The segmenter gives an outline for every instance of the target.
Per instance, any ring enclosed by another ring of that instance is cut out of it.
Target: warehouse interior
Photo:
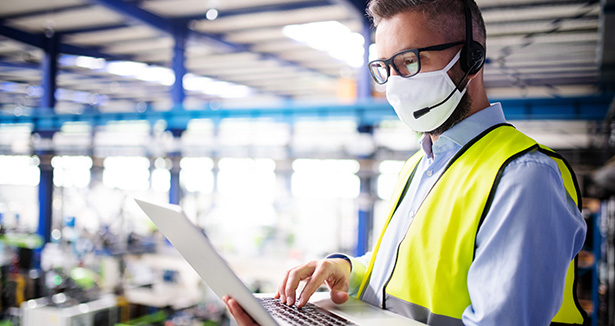
[[[419,135],[404,126],[386,100],[384,87],[373,82],[365,65],[375,57],[374,30],[365,14],[366,0],[1,0],[0,13],[0,325],[226,325],[231,322],[222,304],[134,202],[134,198],[180,205],[254,292],[272,292],[288,267],[335,252],[360,255],[371,249],[383,224],[390,195],[401,166],[419,147]],[[488,30],[484,78],[490,102],[501,102],[507,119],[517,128],[565,157],[573,168],[584,199],[583,213],[589,229],[579,260],[577,294],[593,325],[615,325],[615,121],[615,0],[477,0]]]

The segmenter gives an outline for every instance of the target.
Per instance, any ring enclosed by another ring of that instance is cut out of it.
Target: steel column
[[[357,238],[354,256],[360,256],[366,253],[369,248],[369,241],[370,233],[373,228],[374,205],[373,194],[373,183],[374,179],[373,168],[371,160],[364,160],[360,162],[361,166],[359,173],[360,181],[360,190],[359,205],[357,228]]]
[[[170,180],[169,199],[169,203],[174,204],[179,204],[181,198],[180,175],[180,165],[179,165],[181,157],[178,155],[171,156],[172,165],[170,171]]]
[[[171,90],[171,94],[173,103],[173,107],[175,110],[183,108],[183,104],[185,97],[185,91],[183,87],[183,78],[186,73],[185,60],[186,60],[185,51],[186,45],[187,29],[186,25],[179,25],[175,27],[173,35],[174,41],[172,67],[175,76],[175,80]]]
[[[55,96],[57,75],[58,73],[58,63],[59,38],[56,33],[44,39],[44,56],[42,62],[42,82],[43,94],[41,98],[41,102],[40,107],[52,111],[55,106],[56,102]]]
[[[38,198],[39,200],[39,221],[37,230],[37,234],[43,239],[45,244],[50,241],[52,218],[53,183],[53,168],[51,164],[52,155],[44,154],[46,155],[39,155],[40,163],[39,167],[40,171],[40,178]]]
[[[365,41],[364,44],[364,53],[363,58],[364,66],[359,69],[359,76],[357,84],[357,91],[358,99],[363,100],[371,98],[371,77],[368,70],[366,66],[369,60],[369,49],[371,42],[371,30],[369,24],[367,20],[363,20],[362,29],[362,35]]]
[[[37,234],[43,238],[45,244],[50,241],[52,218],[53,184],[53,168],[51,164],[51,160],[53,156],[53,149],[51,145],[51,139],[55,131],[49,130],[47,125],[41,128],[41,124],[35,124],[33,132],[38,134],[42,138],[41,148],[35,148],[35,152],[39,157],[40,161],[39,170],[40,168],[39,197],[39,221],[37,230]],[[44,38],[43,43],[44,57],[42,63],[42,85],[43,93],[40,104],[40,108],[53,114],[56,103],[55,93],[58,70],[59,38],[57,34],[53,33]],[[39,261],[34,263],[38,265]]]

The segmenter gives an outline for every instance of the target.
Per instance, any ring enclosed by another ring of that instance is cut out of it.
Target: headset
[[[459,90],[464,81],[466,81],[467,77],[480,71],[485,61],[485,49],[481,44],[473,40],[472,16],[469,1],[471,0],[462,0],[464,4],[464,8],[466,29],[466,38],[465,43],[461,51],[459,60],[461,68],[465,73],[462,79],[456,85],[455,89],[442,101],[434,105],[425,107],[414,112],[413,113],[414,117],[417,119],[423,116],[443,104],[451,98],[455,91]]]
[[[484,64],[485,58],[485,48],[480,43],[473,40],[473,24],[469,0],[462,0],[464,4],[466,31],[466,40],[460,55],[460,63],[462,70],[470,75],[477,73],[481,69]]]

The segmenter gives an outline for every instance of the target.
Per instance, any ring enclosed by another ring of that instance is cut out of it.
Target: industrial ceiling
[[[40,106],[44,47],[57,46],[59,53],[55,112],[79,113],[92,108],[101,112],[136,111],[151,107],[155,110],[170,110],[179,100],[187,108],[197,108],[204,103],[251,105],[281,101],[325,101],[356,96],[354,85],[358,85],[359,96],[382,94],[365,75],[365,57],[350,62],[291,36],[288,25],[299,26],[315,22],[339,22],[334,25],[321,25],[330,32],[343,28],[369,39],[373,36],[364,14],[365,3],[357,0],[28,0],[1,0],[0,8],[0,109],[10,112]],[[594,96],[612,86],[612,68],[615,60],[612,27],[613,1],[558,0],[476,0],[483,11],[488,33],[485,81],[491,98]],[[185,98],[173,98],[174,70],[185,68],[183,82]]]

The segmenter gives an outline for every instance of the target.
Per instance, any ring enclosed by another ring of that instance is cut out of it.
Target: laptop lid
[[[253,319],[263,326],[269,326],[278,325],[272,317],[231,269],[225,261],[216,251],[204,233],[197,228],[185,215],[180,206],[169,204],[155,204],[136,199],[137,203],[163,234],[187,261],[219,298],[228,295],[235,299]]]

